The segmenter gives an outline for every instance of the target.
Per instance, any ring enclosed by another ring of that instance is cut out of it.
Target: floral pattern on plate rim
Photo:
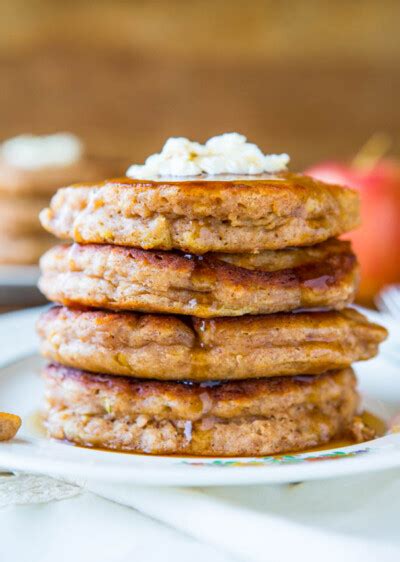
[[[316,454],[306,456],[298,455],[289,455],[291,454],[272,456],[262,457],[257,459],[241,460],[220,459],[208,460],[181,461],[181,464],[202,467],[206,466],[221,467],[265,466],[292,464],[308,462],[327,461],[353,457],[368,453],[372,450],[368,447],[365,448],[349,451],[343,451],[339,450],[330,452],[323,452]]]

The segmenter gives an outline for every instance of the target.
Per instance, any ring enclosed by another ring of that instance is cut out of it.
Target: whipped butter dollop
[[[16,167],[28,170],[34,170],[51,166],[65,166],[70,165],[76,162],[82,157],[83,149],[83,145],[79,138],[70,133],[57,133],[49,135],[38,135],[24,134],[9,139],[0,144],[0,156],[9,164]]]
[[[210,138],[204,145],[182,137],[168,139],[160,153],[154,154],[147,158],[144,165],[133,165],[128,168],[126,176],[136,179],[150,179],[159,177],[172,176],[178,177],[228,174],[233,175],[245,175],[274,174],[285,170],[290,159],[287,154],[264,154],[258,146],[248,142],[245,136],[237,133],[227,133]]]

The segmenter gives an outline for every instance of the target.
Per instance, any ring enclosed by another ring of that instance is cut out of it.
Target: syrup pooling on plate
[[[369,429],[375,433],[375,438],[383,437],[386,433],[387,429],[387,423],[381,418],[366,409],[360,415],[360,417],[363,422]],[[319,451],[326,451],[334,449],[347,447],[363,443],[369,441],[369,439],[361,442],[349,437],[344,437],[342,438],[336,439],[324,445],[315,447],[302,451],[302,454]],[[299,454],[298,452],[293,454]]]

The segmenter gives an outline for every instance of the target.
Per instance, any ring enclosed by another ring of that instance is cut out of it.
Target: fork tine
[[[400,285],[390,285],[382,290],[376,298],[375,300],[378,310],[386,313],[396,318],[400,319]]]

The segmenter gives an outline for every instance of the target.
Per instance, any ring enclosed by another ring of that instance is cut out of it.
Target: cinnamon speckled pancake
[[[180,253],[147,251],[131,248],[107,245],[87,245],[57,246],[48,251],[41,260],[42,276],[39,283],[40,289],[50,300],[68,305],[81,305],[112,309],[181,314],[203,317],[236,316],[247,314],[266,314],[303,308],[325,307],[335,309],[342,309],[353,300],[358,278],[358,266],[348,242],[330,240],[316,247],[284,250],[277,252],[268,251],[256,256],[231,255],[227,256],[218,254],[202,256],[184,255]]]
[[[342,436],[356,428],[359,440],[366,436],[367,431],[356,417],[359,399],[356,389],[356,381],[352,370],[333,371],[315,377],[279,377],[249,381],[197,384],[193,383],[149,381],[84,372],[54,364],[47,367],[44,372],[47,426],[50,436],[71,441],[81,445],[155,454],[172,454],[248,456],[273,454],[299,450],[323,444],[336,437]]]
[[[202,255],[211,251],[237,253],[286,248],[290,246],[312,245],[351,230],[359,224],[359,199],[356,192],[348,188],[325,184],[301,175],[283,174],[276,177],[230,181],[152,181],[123,178],[92,184],[80,184],[59,190],[53,198],[50,207],[41,212],[41,220],[44,227],[59,238],[70,239],[80,243],[103,243],[162,250],[176,249]]]
[[[37,325],[43,356],[68,366],[95,372],[163,380],[190,380],[241,379],[282,375],[319,374],[329,370],[347,367],[353,362],[368,359],[376,355],[379,343],[386,337],[386,329],[370,322],[355,310],[347,309],[341,312],[309,312],[201,320],[197,318],[147,314],[54,307],[42,314]]]

